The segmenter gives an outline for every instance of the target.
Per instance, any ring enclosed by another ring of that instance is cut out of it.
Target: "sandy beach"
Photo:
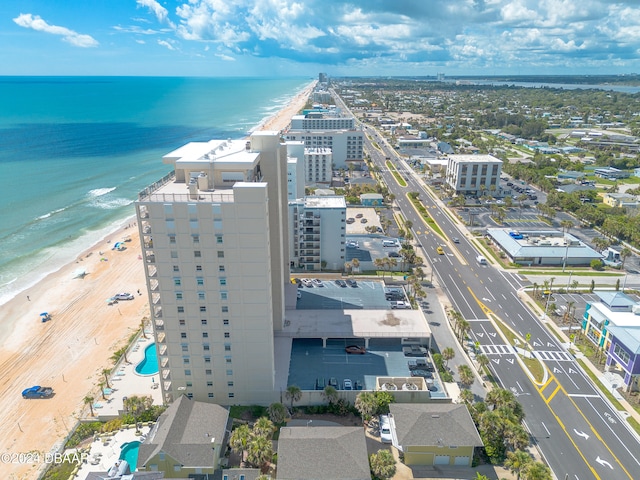
[[[103,379],[102,370],[113,367],[111,357],[115,351],[124,346],[128,338],[139,329],[142,318],[148,315],[148,302],[137,228],[130,219],[119,230],[80,254],[74,262],[65,266],[0,307],[0,323],[9,333],[0,343],[0,422],[1,428],[0,453],[18,454],[36,451],[47,453],[61,443],[78,420],[89,414],[82,400],[88,395],[99,397],[99,382]],[[286,106],[259,126],[258,130],[283,130],[289,125],[291,117],[303,107],[316,82],[312,82]],[[3,463],[0,467],[3,479],[35,479],[42,464]],[[33,385],[54,387],[54,398],[39,400],[26,400],[21,397],[22,390]],[[136,299],[109,306],[105,300],[119,292],[130,292]],[[127,239],[125,251],[112,250],[113,243]],[[49,312],[53,319],[44,323],[39,319],[42,312]],[[87,272],[83,278],[75,278],[79,268]]]

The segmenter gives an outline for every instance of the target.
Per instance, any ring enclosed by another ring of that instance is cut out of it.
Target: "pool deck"
[[[88,453],[82,457],[87,460],[85,464],[84,461],[73,479],[84,480],[90,472],[105,472],[110,468],[118,461],[123,444],[136,440],[140,441],[142,435],[148,435],[152,427],[150,426],[143,426],[137,436],[136,429],[132,425],[132,428],[120,430],[107,435],[97,437],[91,444]],[[73,449],[64,453],[70,453],[76,451]]]
[[[113,369],[109,382],[111,389],[111,394],[105,395],[106,400],[102,398],[98,390],[94,396],[94,415],[101,421],[114,419],[123,412],[123,398],[133,396],[151,396],[155,405],[163,405],[159,382],[159,374],[144,376],[136,373],[135,368],[144,358],[144,352],[146,347],[155,341],[152,334],[147,333],[147,339],[141,336],[131,347],[127,354],[128,363],[123,361]],[[90,412],[87,407],[84,413],[86,419],[90,419]]]

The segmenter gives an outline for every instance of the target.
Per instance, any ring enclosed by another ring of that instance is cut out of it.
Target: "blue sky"
[[[314,76],[321,71],[334,76],[363,75],[435,75],[438,71],[453,75],[546,74],[599,74],[640,73],[640,0],[246,0],[23,0],[0,2],[0,75],[135,75],[206,76]]]

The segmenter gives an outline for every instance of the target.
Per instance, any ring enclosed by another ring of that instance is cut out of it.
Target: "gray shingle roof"
[[[411,446],[482,446],[483,444],[473,421],[465,404],[442,404],[438,403],[418,404],[405,404],[391,403],[390,412],[393,416],[398,444],[404,447]]]
[[[362,427],[317,426],[319,427],[282,427],[278,442],[278,457],[277,476],[278,480],[370,480],[371,477],[364,431]]]
[[[145,466],[147,461],[158,453],[163,452],[183,465],[193,467],[201,467],[214,466],[213,451],[214,444],[222,445],[225,438],[229,413],[227,409],[218,405],[194,401],[185,396],[180,396],[160,417],[157,424],[148,437],[140,446],[138,463]]]

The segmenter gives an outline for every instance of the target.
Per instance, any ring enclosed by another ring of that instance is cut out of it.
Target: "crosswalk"
[[[573,361],[574,357],[567,352],[559,351],[533,351],[534,355],[538,358],[542,360],[553,361]]]
[[[513,354],[515,353],[513,347],[508,345],[495,345],[491,344],[489,345],[481,345],[480,347],[483,354],[488,355],[500,355]]]

